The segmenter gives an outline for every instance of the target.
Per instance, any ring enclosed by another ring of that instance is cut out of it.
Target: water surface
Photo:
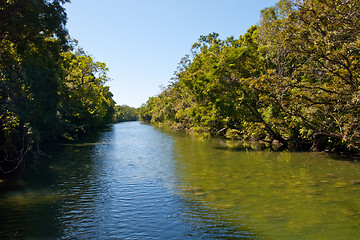
[[[14,189],[1,194],[0,203],[0,234],[5,238],[105,239],[360,239],[360,167],[357,163],[335,159],[320,153],[300,153],[256,151],[232,151],[223,149],[218,140],[203,140],[177,133],[165,131],[137,122],[115,124],[98,135],[74,144],[62,145],[53,150],[49,166],[39,168],[38,172],[20,181]]]

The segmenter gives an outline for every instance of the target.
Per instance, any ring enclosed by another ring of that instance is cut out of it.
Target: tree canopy
[[[219,136],[232,139],[259,140],[270,143],[275,140],[293,149],[311,149],[337,151],[360,151],[359,102],[360,15],[360,2],[355,0],[342,1],[305,0],[301,1],[281,0],[274,6],[261,10],[261,18],[257,26],[253,26],[242,36],[238,38],[230,37],[225,40],[219,39],[219,35],[215,33],[200,37],[191,49],[192,55],[182,59],[172,83],[160,94],[151,98],[141,109],[141,119],[145,122],[202,133],[207,136]]]
[[[63,138],[72,139],[85,130],[111,122],[113,118],[115,103],[112,99],[112,95],[105,83],[108,81],[106,64],[95,61],[75,44],[70,38],[65,27],[66,21],[66,14],[63,4],[69,0],[0,0],[0,175],[9,173],[21,166],[31,165],[33,161],[40,153],[40,147],[41,142]]]
[[[114,121],[117,122],[134,121],[138,120],[138,112],[136,108],[128,106],[129,105],[120,105],[122,106],[117,105],[116,107],[115,105],[115,110]]]

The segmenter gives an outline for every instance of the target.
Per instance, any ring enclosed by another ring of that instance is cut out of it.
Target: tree
[[[360,48],[359,1],[353,0],[341,1],[305,0],[301,1],[281,0],[274,6],[264,9],[261,13],[260,25],[251,27],[246,34],[236,39],[232,37],[222,41],[216,33],[200,37],[191,50],[193,59],[187,58],[182,60],[173,82],[159,95],[150,99],[142,109],[141,116],[153,123],[163,123],[167,126],[181,126],[191,131],[200,132],[211,135],[249,139],[254,139],[271,142],[275,140],[294,149],[309,149],[313,144],[313,149],[348,150],[360,150],[359,99],[359,66]]]
[[[54,121],[56,114],[57,83],[59,76],[59,69],[56,63],[59,59],[60,53],[67,48],[67,32],[65,28],[66,14],[62,4],[68,1],[62,0],[47,1],[39,0],[31,1],[19,0],[7,1],[1,0],[0,5],[0,120],[0,169],[2,173],[10,172],[21,164],[25,163],[26,156],[31,152],[38,152],[37,144],[40,137],[51,137],[46,133],[50,133],[49,129],[54,129]]]
[[[115,106],[115,113],[114,120],[115,122],[134,121],[138,120],[138,115],[137,110],[136,108],[125,105],[120,105],[122,106]]]
[[[321,145],[325,146],[332,142],[333,147],[346,146],[351,149],[358,148],[359,142],[358,112],[359,110],[357,101],[359,76],[358,60],[359,56],[359,1],[330,1],[310,0],[308,1],[280,1],[277,6],[263,11],[261,25],[262,32],[261,39],[267,49],[268,60],[272,70],[265,78],[276,86],[276,91],[267,91],[291,120],[288,125],[294,128],[293,133],[313,141],[314,147],[322,149]]]
[[[359,109],[359,89],[360,73],[359,64],[360,56],[359,52],[360,46],[360,2],[355,0],[344,1],[336,0],[327,1],[313,0],[309,1],[297,2],[297,11],[293,11],[288,19],[287,26],[284,32],[284,41],[289,47],[293,56],[303,61],[294,74],[297,79],[301,79],[301,83],[296,86],[297,91],[305,89],[300,95],[306,105],[312,112],[312,116],[309,121],[313,122],[320,127],[313,129],[313,136],[316,146],[319,135],[326,136],[330,140],[346,146],[351,149],[359,149],[360,145]]]
[[[78,49],[74,52],[65,52],[62,54],[63,58],[61,62],[62,67],[63,77],[60,83],[59,91],[58,118],[62,121],[64,129],[64,136],[67,138],[72,138],[74,134],[85,131],[88,129],[100,126],[109,123],[113,120],[113,115],[115,111],[115,103],[112,98],[112,95],[105,83],[109,80],[107,73],[108,69],[104,63],[95,61],[81,49]]]

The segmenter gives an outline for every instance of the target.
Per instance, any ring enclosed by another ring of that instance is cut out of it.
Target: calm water
[[[62,145],[53,150],[49,166],[39,168],[37,173],[18,182],[11,191],[6,191],[0,195],[0,236],[4,239],[20,238],[75,239],[360,239],[360,164],[351,162],[337,160],[320,153],[279,153],[260,151],[236,151],[224,150],[223,144],[217,140],[208,140],[204,141],[177,133],[163,131],[147,125],[142,125],[138,122],[116,124],[100,134],[76,144]]]

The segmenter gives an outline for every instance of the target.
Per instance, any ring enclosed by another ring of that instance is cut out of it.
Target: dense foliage
[[[142,121],[180,129],[184,129],[210,136],[220,136],[232,139],[261,140],[270,143],[276,141],[293,149],[344,150],[358,151],[360,147],[359,105],[360,101],[359,81],[360,77],[360,2],[356,0],[305,0],[301,1],[281,0],[276,6],[267,8],[262,11],[259,25],[251,27],[246,34],[236,39],[232,37],[222,41],[216,32],[202,37],[192,47],[192,56],[187,56],[182,59],[177,72],[171,84],[159,95],[149,99],[140,111]]]
[[[109,79],[106,74],[108,70],[105,64],[100,62],[96,62],[89,56],[84,53],[82,49],[78,49],[74,52],[66,52],[62,54],[61,66],[63,75],[59,82],[58,93],[59,98],[57,115],[63,129],[63,137],[68,138],[72,138],[73,136],[83,132],[90,128],[98,127],[113,121],[115,110],[115,103],[112,98],[112,94],[109,90],[109,87],[104,85]]]
[[[117,122],[134,121],[138,120],[138,113],[136,108],[128,106],[129,105],[124,105],[118,106],[119,105],[115,106],[115,112],[114,121]]]
[[[65,27],[66,21],[66,13],[62,5],[69,0],[0,0],[0,174],[8,173],[22,165],[30,165],[32,161],[27,160],[36,158],[40,152],[39,143],[60,138],[72,138],[87,128],[99,126],[112,120],[114,111],[114,102],[108,88],[103,84],[109,79],[106,75],[107,69],[105,64],[96,62],[70,41]]]

